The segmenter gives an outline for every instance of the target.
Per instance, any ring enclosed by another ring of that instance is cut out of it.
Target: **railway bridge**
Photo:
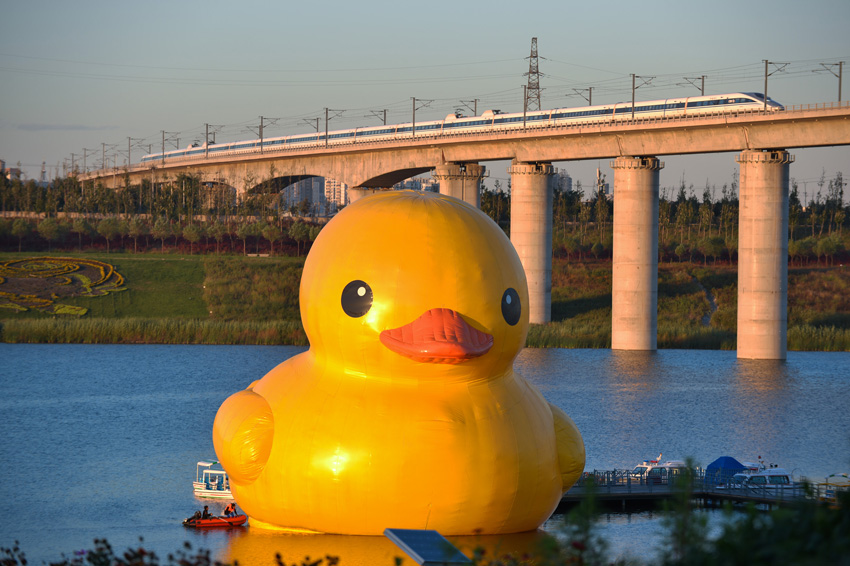
[[[264,182],[282,186],[313,176],[333,178],[348,184],[351,201],[371,191],[385,189],[409,177],[430,171],[440,183],[440,191],[478,206],[480,182],[486,169],[481,162],[511,160],[511,239],[523,263],[529,286],[531,323],[545,323],[551,321],[552,181],[555,171],[551,162],[610,158],[614,173],[614,206],[612,349],[655,350],[657,346],[657,302],[659,171],[665,166],[658,156],[738,151],[740,183],[737,356],[752,359],[785,359],[787,347],[787,275],[789,168],[794,159],[788,149],[850,144],[850,102],[789,107],[782,111],[753,111],[620,121],[604,120],[567,125],[549,125],[471,133],[435,134],[418,131],[401,139],[355,142],[329,146],[323,141],[315,145],[222,156],[207,155],[191,159],[169,159],[113,170],[100,170],[81,175],[80,180],[96,179],[113,188],[147,179],[156,182],[184,173],[200,176],[201,182],[229,185],[241,193],[256,191]]]

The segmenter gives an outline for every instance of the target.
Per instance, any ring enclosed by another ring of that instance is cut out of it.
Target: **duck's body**
[[[375,243],[371,250],[382,260],[310,262],[318,248],[319,259],[329,260],[318,240],[302,277],[302,316],[312,349],[283,363],[246,390],[230,397],[216,416],[214,439],[217,455],[230,476],[233,495],[255,525],[345,534],[381,534],[387,527],[435,529],[444,534],[503,533],[535,529],[550,516],[563,493],[583,470],[584,450],[579,433],[564,412],[549,405],[539,392],[512,369],[512,362],[525,338],[528,314],[511,311],[510,303],[527,302],[524,274],[504,235],[483,214],[452,198],[400,195],[359,200],[361,222],[329,224],[323,231],[327,245],[343,234],[348,245],[357,246],[376,224],[369,214],[397,212],[404,231],[412,238],[441,237],[447,226],[464,230],[460,256],[472,260],[466,247],[485,251],[468,274],[436,269],[442,262],[394,253],[392,220],[383,223],[388,240]],[[460,276],[471,279],[471,293],[458,293],[448,282]],[[411,211],[424,215],[424,225],[411,221]],[[426,270],[413,272],[411,261]]]

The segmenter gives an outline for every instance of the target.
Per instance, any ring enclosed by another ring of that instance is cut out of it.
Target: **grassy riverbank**
[[[88,309],[82,318],[59,316],[32,309],[22,313],[0,308],[0,340],[7,342],[82,343],[271,344],[306,344],[298,310],[298,294],[303,258],[152,254],[61,254],[110,263],[124,278],[124,291],[99,296],[62,298],[61,303]],[[736,266],[680,263],[660,265],[658,293],[658,348],[729,349],[736,348],[737,276]],[[552,324],[531,326],[527,345],[534,347],[606,348],[611,344],[611,261],[574,262],[556,259],[553,266]],[[850,270],[840,267],[789,268],[788,350],[850,351]],[[0,261],[30,257],[26,254],[0,254]]]

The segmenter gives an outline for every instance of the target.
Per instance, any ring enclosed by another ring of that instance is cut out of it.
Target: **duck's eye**
[[[512,288],[508,288],[504,293],[501,302],[502,315],[507,323],[512,326],[517,324],[520,319],[522,310],[518,293]]]
[[[359,280],[354,280],[346,285],[342,292],[341,300],[341,304],[344,311],[350,317],[357,318],[366,314],[371,308],[373,298],[372,291],[369,285],[363,281]]]

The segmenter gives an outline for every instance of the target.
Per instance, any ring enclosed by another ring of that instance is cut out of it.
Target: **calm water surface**
[[[162,557],[181,548],[184,541],[211,550],[217,560],[238,560],[243,564],[273,564],[275,551],[291,562],[328,553],[342,556],[342,565],[390,564],[399,551],[383,537],[289,536],[245,529],[230,531],[196,532],[184,529],[179,522],[203,504],[190,493],[195,461],[214,456],[210,428],[220,402],[304,348],[295,347],[22,345],[0,344],[0,411],[4,417],[0,437],[0,458],[3,468],[0,496],[5,513],[0,514],[0,546],[9,547],[17,539],[33,564],[59,559],[61,554],[92,547],[93,538],[106,538],[119,551],[137,543],[140,537]],[[604,350],[527,350],[521,352],[516,365],[550,400],[570,414],[582,432],[587,450],[587,469],[628,468],[663,451],[665,459],[695,458],[702,466],[723,455],[754,461],[758,456],[816,480],[832,473],[850,471],[850,353],[789,353],[787,362],[738,361],[734,352],[665,350],[655,353],[627,353]],[[602,524],[614,552],[651,559],[663,535],[657,512],[603,515]],[[503,550],[531,550],[540,534],[529,533],[498,539],[453,538],[463,548],[480,543]],[[716,529],[721,518],[715,512],[710,519]],[[554,519],[544,528],[556,529]]]

